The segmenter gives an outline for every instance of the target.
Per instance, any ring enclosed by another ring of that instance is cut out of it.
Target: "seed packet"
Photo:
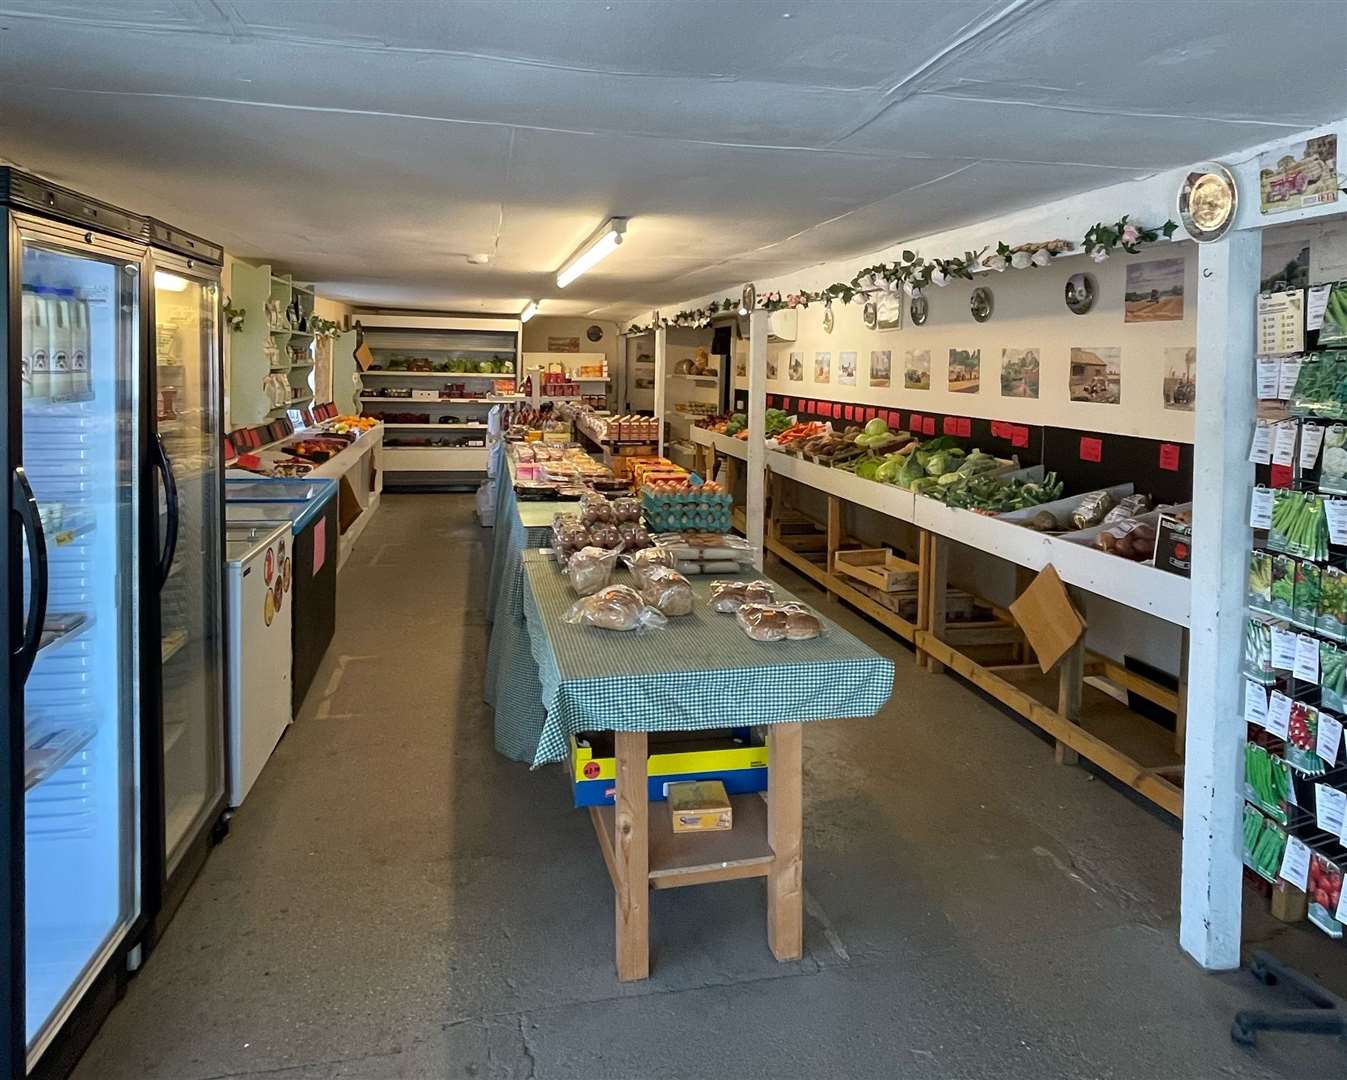
[[[1318,486],[1321,492],[1336,494],[1347,494],[1347,425],[1333,424],[1326,429],[1324,439]]]
[[[1320,352],[1312,355],[1301,364],[1289,403],[1290,410],[1296,415],[1313,415],[1340,419],[1347,415],[1347,354]],[[1325,345],[1324,330],[1320,331],[1320,343]],[[1328,326],[1327,317],[1324,326]]]
[[[1316,627],[1317,632],[1338,641],[1347,640],[1347,573],[1335,567],[1324,567],[1321,576],[1321,590],[1319,612]]]
[[[1341,867],[1318,852],[1312,852],[1307,885],[1308,919],[1331,937],[1340,939],[1343,935],[1344,925],[1335,917],[1341,910],[1343,875]]]
[[[1328,550],[1327,517],[1322,498],[1316,494],[1280,488],[1273,496],[1272,523],[1268,539],[1269,548],[1302,558],[1322,560],[1327,558]]]
[[[1294,586],[1296,561],[1284,555],[1279,554],[1272,557],[1272,568],[1270,592],[1270,613],[1289,619],[1292,615],[1294,602]]]
[[[1269,553],[1260,549],[1255,549],[1250,552],[1249,569],[1248,606],[1255,611],[1270,612],[1272,608],[1272,573],[1273,559]]]
[[[1292,620],[1294,624],[1302,629],[1312,630],[1316,629],[1320,606],[1322,574],[1319,566],[1307,561],[1296,562],[1295,575],[1293,615]]]
[[[1297,700],[1292,706],[1284,756],[1287,763],[1302,773],[1309,775],[1320,775],[1324,770],[1324,762],[1318,755],[1316,750],[1318,730],[1318,709]]]
[[[1245,744],[1245,798],[1284,826],[1287,821],[1286,800],[1290,785],[1290,775],[1285,762],[1262,746],[1251,741]]]
[[[1254,616],[1247,620],[1242,667],[1243,674],[1254,681],[1266,686],[1275,683],[1277,677],[1272,664],[1271,635],[1271,625],[1267,619]]]
[[[1244,806],[1243,823],[1243,862],[1266,880],[1274,883],[1284,855],[1286,835],[1283,829],[1269,819],[1258,809],[1246,802]]]
[[[1320,704],[1323,708],[1336,712],[1344,710],[1344,693],[1347,689],[1347,652],[1328,642],[1320,641],[1319,648],[1320,682],[1321,692]]]

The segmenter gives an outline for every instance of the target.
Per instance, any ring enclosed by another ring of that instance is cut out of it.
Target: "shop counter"
[[[531,747],[534,766],[566,759],[571,735],[585,731],[614,731],[617,757],[615,806],[589,808],[600,846],[616,890],[617,923],[616,961],[620,979],[631,980],[648,976],[649,890],[760,876],[767,878],[769,944],[779,960],[797,959],[802,949],[801,770],[801,722],[874,715],[888,702],[893,686],[894,664],[825,618],[823,635],[811,640],[764,643],[748,639],[733,616],[712,611],[707,602],[711,578],[693,579],[694,611],[646,633],[608,631],[562,621],[576,598],[549,553],[530,551],[522,559],[521,601],[531,662],[515,657],[508,674],[523,698],[541,703],[541,724],[536,709],[517,714],[497,705],[497,744]],[[667,813],[651,813],[647,788],[647,733],[699,730],[743,725],[767,726],[770,758],[768,795],[734,795],[734,828],[726,833],[674,836]],[[778,584],[778,600],[794,598]]]

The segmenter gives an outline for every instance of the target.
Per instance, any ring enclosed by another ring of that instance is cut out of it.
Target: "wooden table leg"
[[[942,536],[928,532],[928,551],[930,592],[928,606],[928,630],[934,639],[944,641],[946,617],[948,582],[948,541]],[[926,669],[938,675],[944,671],[944,665],[928,655],[926,659]]]
[[[835,571],[835,558],[838,551],[846,541],[844,522],[844,505],[841,499],[829,494],[827,506],[826,540],[827,548],[825,566],[830,584]],[[836,594],[829,588],[828,595],[834,599]]]
[[[615,816],[614,829],[616,964],[619,979],[624,982],[644,979],[649,977],[649,849],[647,769],[648,765],[646,732],[615,732]]]
[[[925,530],[918,530],[918,584],[916,629],[920,631],[928,631],[930,627],[930,575],[931,569],[930,546],[931,534]],[[920,670],[925,668],[927,655],[918,645],[914,650],[915,663]]]
[[[768,839],[775,855],[767,880],[769,946],[778,962],[799,959],[803,952],[802,815],[802,730],[800,722],[771,725],[768,729]]]

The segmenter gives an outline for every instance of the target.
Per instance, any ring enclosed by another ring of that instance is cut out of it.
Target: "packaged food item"
[[[1273,664],[1271,648],[1272,640],[1272,622],[1264,617],[1252,616],[1247,620],[1242,667],[1242,671],[1245,676],[1264,686],[1273,685],[1277,677]]]
[[[823,631],[819,618],[798,602],[778,605],[742,604],[736,613],[736,619],[739,625],[749,637],[756,641],[771,642],[786,640],[804,640],[816,637]]]
[[[740,581],[715,581],[710,584],[710,605],[714,611],[734,614],[743,604],[769,605],[775,603],[775,592],[770,582],[762,580],[748,582]]]
[[[1153,556],[1156,537],[1156,530],[1154,525],[1134,519],[1124,519],[1101,532],[1095,537],[1094,546],[1104,551],[1135,561],[1145,561]]]
[[[1070,516],[1072,524],[1078,529],[1085,529],[1100,523],[1104,518],[1106,514],[1114,505],[1114,501],[1107,491],[1098,491],[1086,496]]]
[[[1300,629],[1316,630],[1320,611],[1322,589],[1322,574],[1320,568],[1313,563],[1301,561],[1296,564],[1293,592],[1292,622]]]
[[[691,614],[693,606],[693,590],[686,577],[674,569],[652,564],[633,571],[638,581],[641,597],[646,603],[657,608],[666,616],[679,616]]]
[[[574,553],[592,544],[589,532],[575,517],[559,515],[554,520],[552,528],[553,538],[553,547],[559,560],[564,564]]]
[[[686,574],[723,573],[735,573],[752,562],[753,549],[744,538],[721,533],[690,532],[686,533],[660,533],[651,537],[655,544],[672,552],[677,560],[677,569]]]
[[[666,625],[668,621],[661,612],[645,603],[635,590],[625,585],[611,585],[576,602],[562,619],[569,624],[582,624],[615,631],[641,631]]]
[[[1318,489],[1322,492],[1334,494],[1347,494],[1347,427],[1342,424],[1332,424],[1325,431],[1318,484]]]
[[[1267,612],[1272,610],[1272,556],[1264,550],[1254,549],[1250,554],[1248,584],[1248,605],[1254,610]]]
[[[1106,525],[1110,525],[1127,518],[1140,516],[1150,510],[1150,500],[1147,495],[1140,493],[1135,493],[1124,497],[1103,516],[1102,523]]]
[[[589,526],[599,522],[616,524],[617,517],[612,504],[607,498],[598,494],[592,493],[587,495],[580,500],[580,515],[582,523]]]
[[[733,821],[732,806],[722,781],[715,780],[673,782],[668,785],[667,799],[673,833],[682,833],[731,830]]]
[[[636,550],[648,548],[650,544],[650,539],[648,533],[639,523],[632,521],[622,521],[617,527],[623,542],[624,550]]]
[[[608,586],[618,555],[617,551],[588,545],[570,556],[565,565],[573,589],[579,596],[589,596]]]
[[[592,542],[595,546],[611,549],[620,549],[623,545],[623,538],[619,528],[615,523],[596,521],[589,526],[589,531]]]
[[[1335,567],[1325,567],[1322,572],[1319,612],[1316,629],[1319,633],[1339,641],[1347,641],[1347,573]]]
[[[671,568],[677,568],[677,560],[673,553],[670,549],[655,546],[651,546],[622,556],[623,561],[634,573],[640,568],[652,566],[663,566]]]
[[[610,505],[618,523],[639,522],[641,517],[641,505],[638,499],[630,497],[623,497],[612,500]]]

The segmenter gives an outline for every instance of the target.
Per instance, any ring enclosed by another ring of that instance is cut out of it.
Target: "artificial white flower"
[[[1094,262],[1101,263],[1109,258],[1109,251],[1102,245],[1096,245],[1090,252],[1090,256]]]
[[[1045,249],[1041,248],[1033,253],[1031,261],[1036,267],[1046,267],[1051,261],[1052,255]]]
[[[1023,269],[1032,265],[1032,257],[1027,251],[1018,251],[1011,254],[1010,265],[1016,269]]]
[[[982,264],[986,269],[997,272],[1003,272],[1007,266],[1007,262],[1004,256],[994,252],[984,257]]]
[[[949,279],[945,272],[937,268],[932,268],[930,279],[931,284],[940,287],[944,287],[947,283]]]

